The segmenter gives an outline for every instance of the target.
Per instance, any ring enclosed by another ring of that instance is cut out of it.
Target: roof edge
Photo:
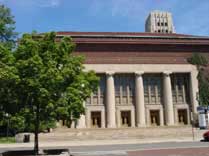
[[[135,32],[85,32],[67,31],[58,31],[60,32],[56,32],[57,36],[61,36],[60,37],[64,36],[81,37],[87,37],[96,38],[100,37],[105,38],[157,38],[161,39],[165,38],[170,39],[204,39],[209,40],[209,37],[207,36],[197,36],[193,35],[179,34],[174,33],[170,34],[165,34],[153,33]]]

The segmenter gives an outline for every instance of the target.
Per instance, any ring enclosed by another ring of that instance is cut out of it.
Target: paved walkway
[[[65,129],[67,128],[61,129],[57,129],[50,133],[46,133],[40,134],[40,147],[52,147],[75,146],[107,145],[128,144],[156,143],[163,142],[179,142],[198,141],[198,142],[202,139],[202,135],[206,130],[202,130],[194,129],[194,136],[191,127],[152,127],[150,128],[136,128],[114,129]],[[24,143],[4,144],[0,144],[0,148],[4,148],[27,147],[33,147],[33,137],[32,140],[30,143]]]
[[[185,138],[181,137],[183,138],[159,138],[151,139],[153,138],[147,139],[133,139],[109,140],[86,140],[74,141],[76,140],[70,141],[40,141],[40,147],[55,147],[72,146],[83,146],[104,145],[108,145],[127,144],[139,144],[150,143],[169,142],[186,142],[190,141],[199,142],[200,140],[200,138],[193,140],[193,138]],[[29,147],[33,147],[35,143],[31,142],[29,143],[20,143],[4,144],[0,144],[0,148],[14,148]]]

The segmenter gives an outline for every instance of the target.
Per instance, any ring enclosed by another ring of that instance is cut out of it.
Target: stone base
[[[32,142],[30,141],[34,140],[34,134],[32,133],[19,133],[15,135],[15,141],[18,143],[23,143]]]

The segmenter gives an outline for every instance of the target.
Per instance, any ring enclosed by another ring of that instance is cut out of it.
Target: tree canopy
[[[14,91],[19,78],[17,74],[17,70],[14,65],[15,61],[15,59],[12,53],[10,48],[8,48],[8,44],[7,44],[0,42],[0,126],[5,125],[6,120],[5,119],[7,111],[12,113],[16,112],[15,108],[16,103],[16,99],[14,97],[16,96]]]
[[[200,67],[207,66],[208,64],[208,59],[204,56],[198,53],[193,53],[191,57],[189,59],[188,57],[188,62],[192,64]]]
[[[198,101],[200,105],[209,105],[209,78],[207,74],[206,75],[205,67],[209,66],[208,65],[208,59],[203,55],[199,53],[193,53],[193,54],[189,59],[188,57],[188,62],[192,64],[197,66],[198,71],[198,75],[197,77],[199,84],[199,85]]]
[[[57,42],[55,33],[53,32],[41,35],[33,33],[34,34],[24,34],[22,38],[19,41],[17,48],[12,52],[2,47],[0,63],[0,83],[1,87],[0,98],[0,103],[3,104],[1,109],[4,110],[4,113],[8,113],[11,117],[11,122],[15,123],[13,128],[20,132],[21,130],[28,131],[33,131],[36,135],[40,130],[51,126],[57,120],[62,119],[66,119],[70,122],[74,119],[79,119],[80,115],[84,113],[83,103],[90,94],[97,88],[98,83],[98,79],[93,71],[85,72],[83,64],[84,58],[81,56],[76,56],[72,53],[75,48],[75,45],[69,37],[66,37]]]
[[[5,7],[5,6],[0,4],[0,43],[5,45],[10,48],[12,48],[12,45],[14,45],[14,41],[17,35],[18,34],[14,31],[15,29],[15,25],[14,16],[11,15],[11,12],[9,8]]]

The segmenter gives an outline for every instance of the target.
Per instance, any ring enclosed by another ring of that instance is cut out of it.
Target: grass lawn
[[[7,137],[9,138],[5,137],[0,137],[0,144],[7,143],[15,143],[15,137]]]

